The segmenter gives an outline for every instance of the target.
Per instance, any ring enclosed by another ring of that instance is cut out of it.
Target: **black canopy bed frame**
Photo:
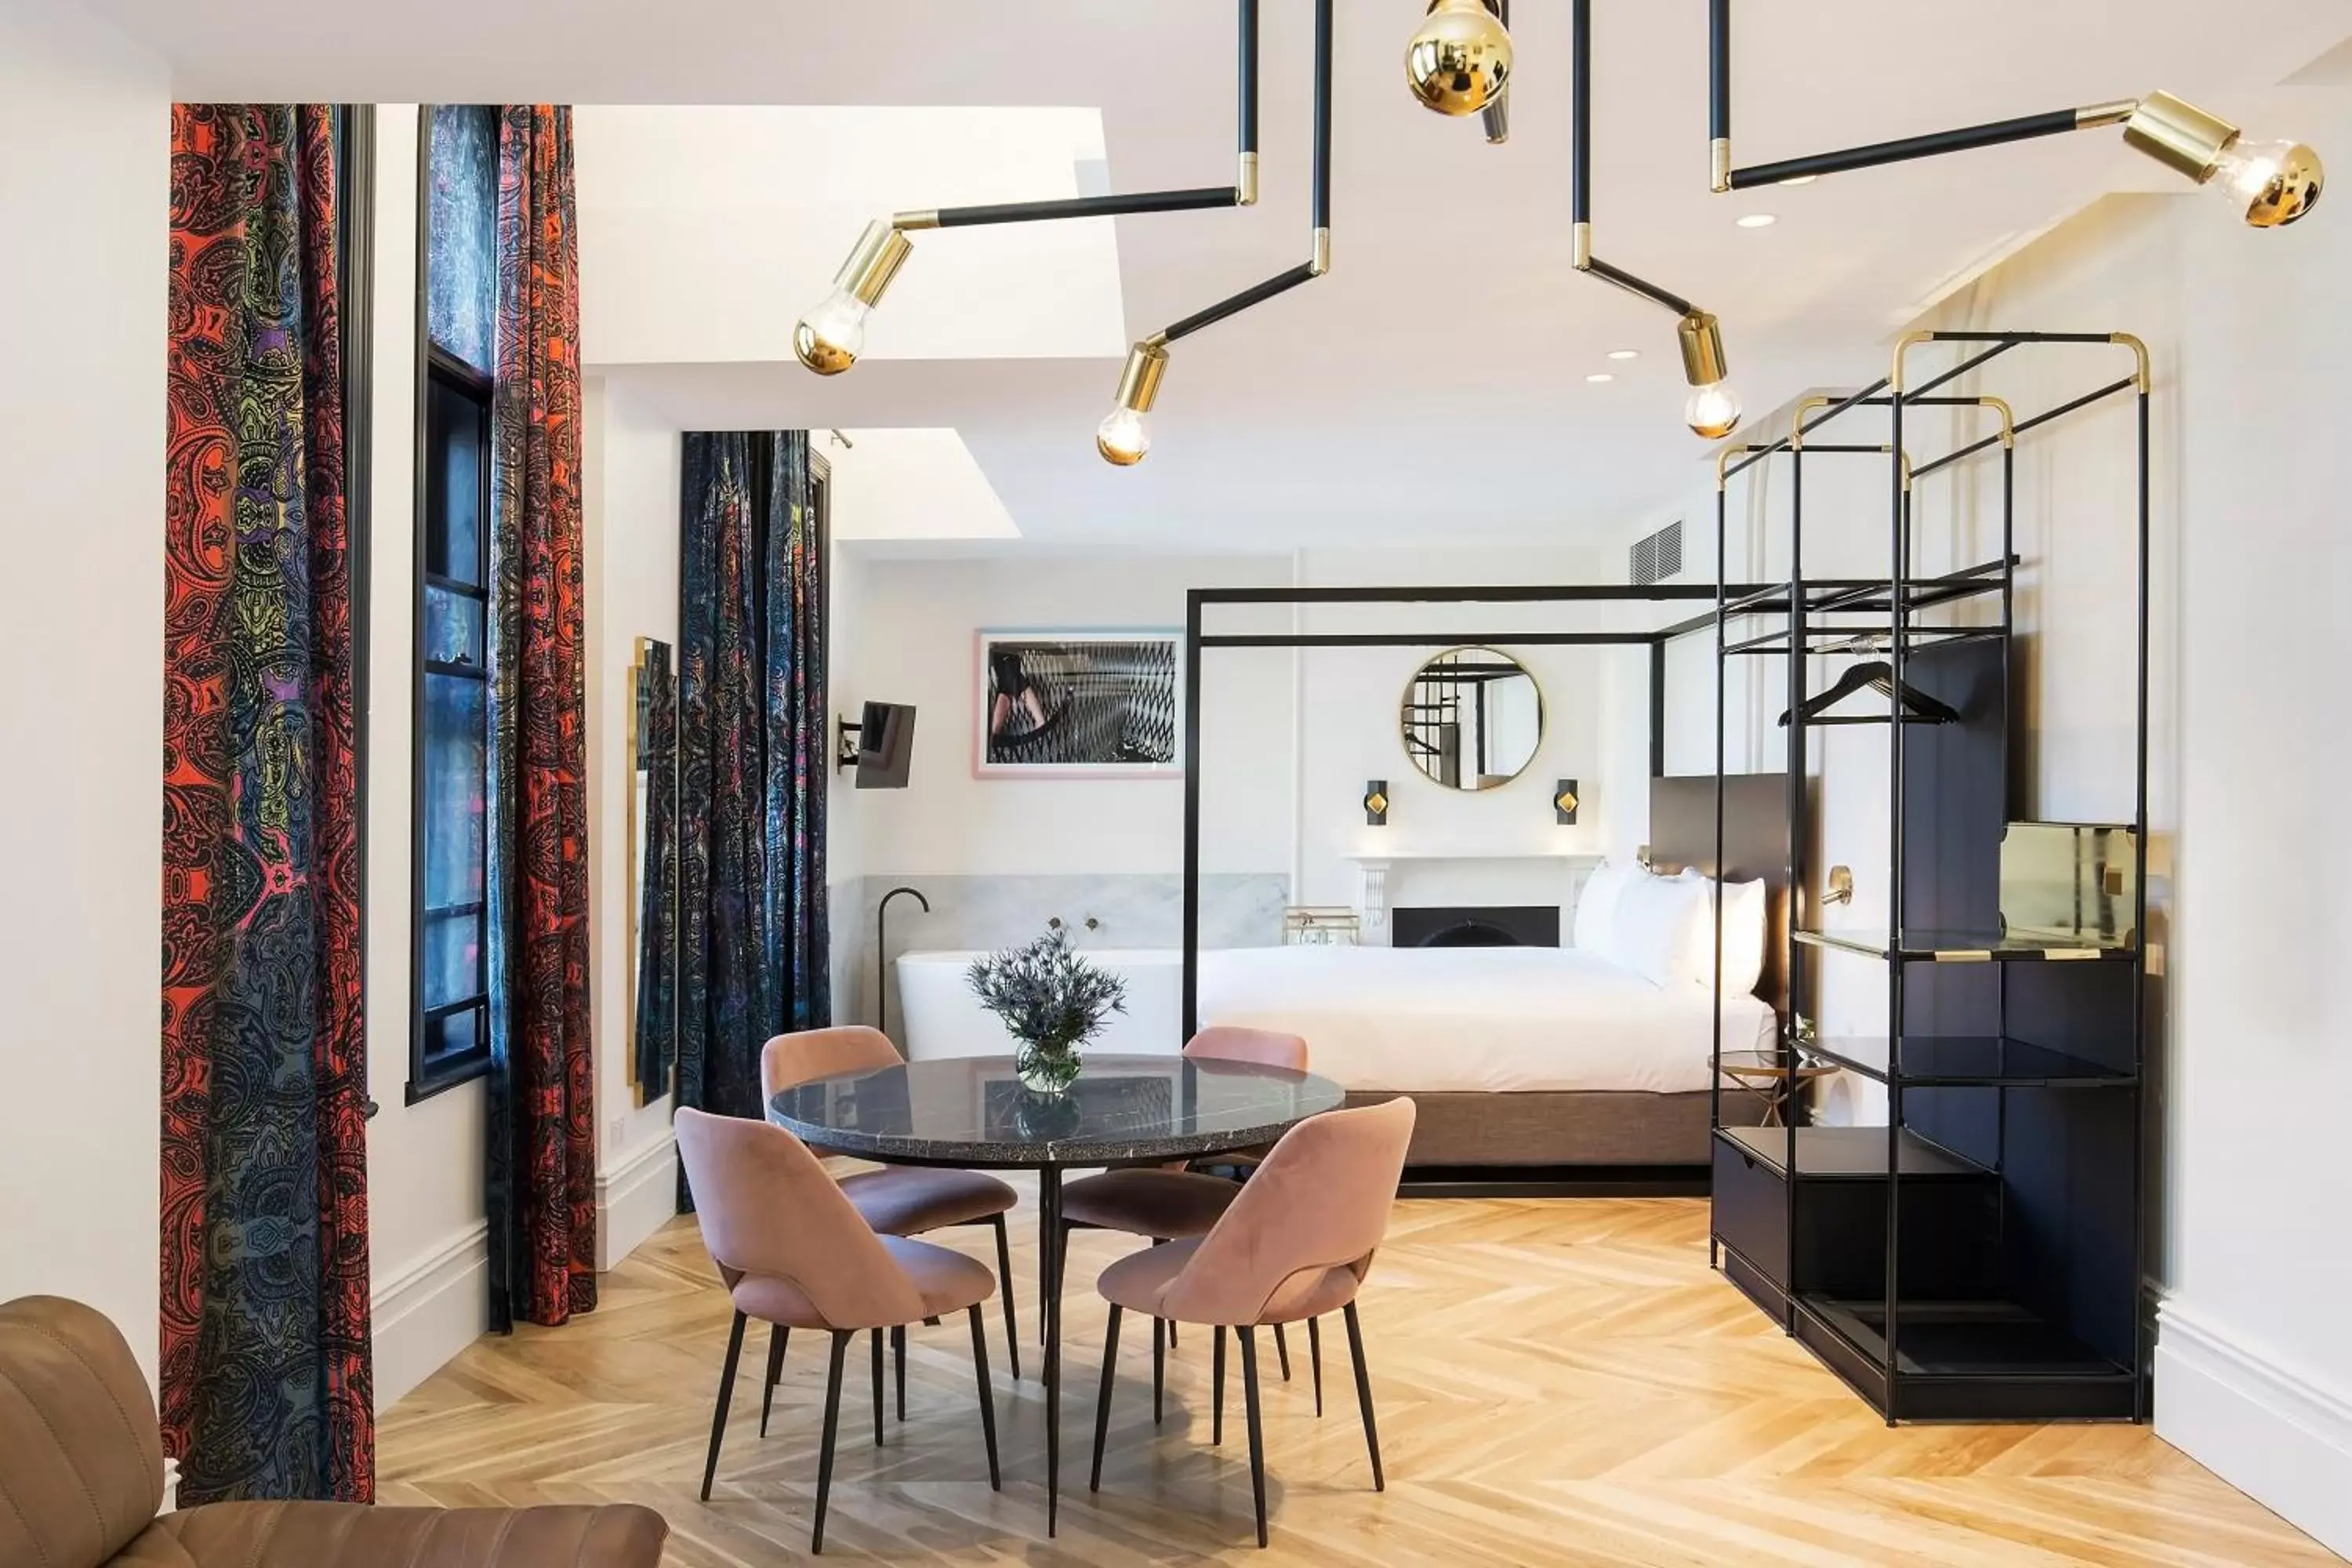
[[[1884,1086],[1885,1125],[1760,1128],[1716,1122],[1712,1250],[1724,1274],[1891,1423],[1900,1420],[2147,1419],[2150,1406],[2144,1268],[2148,718],[2149,367],[2146,347],[2127,334],[1938,331],[1904,337],[1888,376],[1851,396],[1801,405],[1788,437],[1726,450],[1717,467],[1718,563],[1732,478],[1784,457],[1790,489],[1788,579],[1761,587],[1718,582],[1713,612],[1671,630],[1713,629],[1717,664],[1717,846],[1735,845],[1745,829],[1738,779],[1723,777],[1723,676],[1731,658],[1782,658],[1787,673],[1786,836],[1800,910],[1787,994],[1797,1015],[1815,1014],[1822,969],[1833,963],[1883,965],[1888,998],[1883,1032],[1794,1039],[1802,1055]],[[2128,816],[2092,825],[2026,822],[2013,757],[2024,728],[2015,656],[2015,445],[2027,433],[2123,395],[2137,399],[2136,732]],[[1828,724],[1885,725],[1888,738],[1885,885],[1894,930],[1843,931],[1825,913],[1818,805],[1808,787],[1807,731]],[[1864,591],[1806,577],[1804,469],[1817,456],[1871,453],[1888,465],[1889,574]],[[1939,576],[1916,575],[1911,503],[1916,483],[1940,469],[1998,451],[2000,557]],[[1938,396],[1936,389],[2014,350],[2126,351],[2132,373],[2020,421],[2001,398]],[[1915,467],[1904,451],[1906,410],[1972,405],[1998,416],[1997,431]],[[1884,665],[1815,694],[1794,652],[1876,656]],[[1811,434],[1864,408],[1886,411],[1886,441],[1837,445]],[[1929,344],[1957,344],[1959,363],[1924,381],[1908,367]],[[2055,847],[2063,876],[2037,876],[2036,846]],[[1965,602],[1979,606],[1973,620],[1927,615]]]
[[[1580,646],[1648,648],[1652,865],[1664,873],[1726,864],[1716,844],[1716,779],[1712,774],[1664,777],[1666,650],[1671,641],[1714,630],[1712,614],[1669,627],[1599,631],[1479,631],[1217,632],[1205,624],[1217,606],[1684,604],[1714,600],[1714,584],[1663,584],[1379,587],[1259,587],[1193,589],[1188,595],[1185,648],[1182,1026],[1188,1039],[1199,1027],[1203,654],[1219,649]],[[1676,1094],[1604,1091],[1434,1092],[1398,1087],[1350,1092],[1350,1103],[1374,1102],[1412,1091],[1421,1110],[1407,1173],[1407,1189],[1420,1195],[1700,1194],[1708,1187],[1711,1128],[1727,1115],[1738,1122],[1748,1096],[1722,1106],[1707,1089]],[[1789,962],[1785,892],[1790,885],[1784,776],[1777,773],[1734,779],[1725,809],[1735,828],[1731,875],[1762,878],[1773,890],[1775,940],[1758,992],[1786,1026]],[[1880,584],[1857,578],[1836,586],[1864,593]]]

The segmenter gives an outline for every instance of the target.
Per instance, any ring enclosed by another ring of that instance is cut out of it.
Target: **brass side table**
[[[1808,1058],[1794,1052],[1746,1051],[1725,1052],[1721,1059],[1721,1071],[1742,1089],[1758,1096],[1764,1105],[1763,1127],[1782,1126],[1784,1110],[1791,1097],[1811,1082],[1842,1070],[1833,1064]]]

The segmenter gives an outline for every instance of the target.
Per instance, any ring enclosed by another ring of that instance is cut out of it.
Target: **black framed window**
[[[488,1067],[490,1037],[488,953],[491,847],[488,812],[494,763],[489,729],[489,652],[494,633],[490,591],[492,349],[496,299],[497,111],[488,106],[430,106],[420,111],[419,353],[415,598],[413,958],[410,1102],[479,1076]]]

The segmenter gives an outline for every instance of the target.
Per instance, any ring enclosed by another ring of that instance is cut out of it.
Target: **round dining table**
[[[783,1090],[769,1102],[769,1119],[819,1152],[890,1163],[972,1169],[1034,1169],[1039,1177],[1040,1310],[1046,1403],[1049,1536],[1057,1523],[1061,1316],[1058,1257],[1063,1176],[1067,1170],[1161,1163],[1236,1152],[1271,1142],[1296,1122],[1341,1106],[1345,1092],[1330,1079],[1264,1065],[1171,1055],[1087,1056],[1078,1080],[1062,1096],[1039,1096],[1021,1085],[1011,1056],[916,1061],[806,1082]]]

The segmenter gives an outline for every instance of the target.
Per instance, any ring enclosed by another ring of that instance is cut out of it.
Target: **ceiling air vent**
[[[1683,568],[1683,523],[1678,521],[1635,542],[1631,551],[1631,580],[1633,585],[1648,585],[1676,576]]]

